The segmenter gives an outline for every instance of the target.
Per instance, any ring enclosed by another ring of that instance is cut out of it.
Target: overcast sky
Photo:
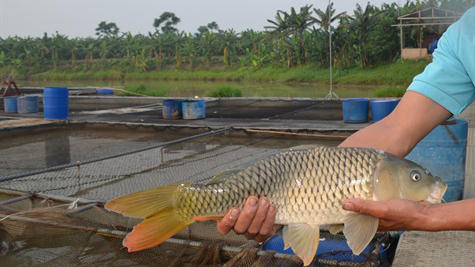
[[[51,34],[57,31],[70,37],[81,37],[94,36],[97,25],[102,21],[115,22],[122,32],[141,33],[154,32],[153,21],[166,11],[175,13],[182,21],[176,27],[181,31],[196,33],[198,27],[214,21],[219,25],[220,29],[234,29],[239,32],[247,29],[262,30],[269,25],[266,19],[273,19],[277,10],[289,11],[291,6],[298,8],[310,3],[317,8],[323,9],[329,4],[327,0],[314,1],[294,0],[143,0],[6,0],[0,0],[0,36],[4,38],[16,35],[22,37],[30,36],[35,37],[42,36],[44,32]],[[335,0],[334,6],[337,12],[348,11],[351,15],[357,3],[365,7],[368,0]],[[379,6],[383,3],[402,3],[406,1],[396,0],[370,0],[371,4]]]

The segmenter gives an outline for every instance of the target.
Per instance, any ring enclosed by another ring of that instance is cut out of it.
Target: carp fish
[[[276,216],[275,223],[284,225],[283,236],[286,249],[290,247],[303,261],[305,266],[311,264],[318,248],[321,225],[329,225],[331,233],[336,233],[342,230],[353,253],[359,255],[371,241],[377,231],[379,219],[371,216],[342,210],[342,201],[347,198],[358,198],[374,200],[383,200],[393,198],[440,203],[447,186],[439,178],[434,176],[426,169],[415,163],[375,149],[350,147],[316,147],[318,148],[288,150],[268,156],[242,169],[227,171],[217,175],[211,183],[205,185],[184,183],[164,186],[134,193],[120,197],[107,203],[105,207],[109,210],[133,217],[144,218],[122,242],[129,252],[145,249],[160,244],[183,229],[197,221],[210,220],[218,220],[232,207],[242,208],[248,196],[266,196],[276,208]]]

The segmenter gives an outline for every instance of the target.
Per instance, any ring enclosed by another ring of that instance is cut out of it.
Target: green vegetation
[[[112,80],[123,81],[153,81],[164,80],[173,81],[177,80],[202,81],[218,81],[227,82],[231,81],[240,82],[266,82],[289,83],[308,83],[329,84],[329,68],[322,68],[317,65],[308,64],[298,68],[273,67],[271,66],[261,68],[257,70],[252,67],[229,68],[223,69],[189,70],[179,70],[169,69],[158,72],[123,72],[115,69],[92,71],[80,71],[76,72],[66,71],[52,71],[34,75],[29,79],[44,81],[85,80],[107,81]],[[359,67],[345,68],[334,68],[333,73],[333,84],[376,85],[408,86],[414,77],[421,72],[429,62],[425,61],[401,61],[389,64],[384,64],[373,67],[363,68]]]
[[[387,88],[379,88],[374,90],[369,93],[369,97],[372,98],[377,98],[396,97],[402,97],[406,91],[406,89],[405,88],[401,88],[389,87]]]
[[[424,61],[399,61],[399,30],[391,25],[397,24],[397,17],[428,7],[437,7],[462,12],[475,4],[470,0],[418,0],[408,1],[402,6],[392,3],[376,7],[369,3],[364,7],[357,5],[351,17],[344,12],[337,14],[332,4],[324,10],[314,8],[310,5],[285,11],[279,10],[264,31],[249,30],[237,32],[232,29],[222,30],[215,21],[199,27],[196,33],[179,32],[178,26],[180,19],[172,12],[163,12],[159,18],[154,19],[152,33],[132,35],[129,31],[121,33],[116,23],[101,21],[96,29],[96,38],[70,38],[57,32],[51,35],[45,34],[42,38],[18,37],[0,38],[0,77],[14,76],[20,79],[45,82],[60,81],[99,81],[103,83],[125,83],[130,95],[139,94],[161,96],[173,92],[174,88],[152,89],[145,86],[146,82],[161,81],[219,81],[214,89],[206,88],[207,94],[221,97],[241,95],[241,87],[222,87],[230,81],[254,83],[262,82],[275,84],[296,83],[328,84],[330,60],[328,46],[331,31],[332,48],[333,84],[377,85],[384,88],[373,91],[371,95],[383,97],[398,96],[417,74],[421,73],[428,63]],[[403,33],[406,46],[418,46],[420,36],[431,36],[436,34],[433,27],[409,29]],[[196,87],[194,83],[190,88],[192,94]],[[273,90],[280,90],[274,86]]]
[[[229,85],[223,85],[225,86],[221,86],[213,90],[205,92],[205,96],[210,97],[242,97],[243,95],[242,91],[238,88],[233,87]]]

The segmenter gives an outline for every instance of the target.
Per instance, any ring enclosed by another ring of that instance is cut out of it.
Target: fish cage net
[[[264,156],[279,150],[299,145],[313,144],[320,145],[334,145],[338,143],[311,139],[282,139],[267,134],[241,133],[226,128],[221,130],[187,133],[166,130],[162,129],[156,130],[156,141],[150,140],[111,142],[100,138],[95,141],[101,144],[101,149],[81,143],[76,144],[73,137],[69,136],[68,152],[55,151],[61,157],[68,153],[67,158],[48,165],[48,153],[45,148],[42,156],[37,158],[33,155],[21,164],[8,165],[7,160],[0,163],[6,166],[0,178],[0,261],[8,266],[249,266],[303,266],[302,261],[297,256],[264,248],[264,244],[246,240],[242,237],[233,233],[223,236],[218,233],[214,222],[200,222],[193,224],[162,244],[146,250],[129,253],[122,245],[122,240],[140,220],[123,216],[103,209],[103,204],[111,199],[133,192],[169,184],[186,182],[204,184],[221,171],[232,169],[258,160]],[[375,238],[367,251],[358,256],[353,255],[350,250],[341,248],[343,237],[322,232],[321,244],[326,243],[331,249],[316,256],[312,266],[384,266],[388,261],[383,257],[381,237]]]

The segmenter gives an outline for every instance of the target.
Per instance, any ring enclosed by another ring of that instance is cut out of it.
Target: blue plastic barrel
[[[163,100],[162,105],[162,114],[163,118],[168,119],[178,119],[182,118],[182,100]]]
[[[38,96],[23,96],[17,98],[17,109],[18,113],[37,113],[39,110],[39,101]]]
[[[17,111],[17,97],[4,97],[4,111],[7,113],[16,113]]]
[[[348,99],[342,101],[343,117],[344,122],[347,123],[363,123],[368,121],[368,110],[369,100],[367,99]]]
[[[68,88],[58,87],[48,87],[44,89],[43,98],[43,102],[44,120],[64,120],[68,119],[69,105],[68,100]]]
[[[114,93],[115,92],[111,89],[96,89],[96,94],[101,95],[113,95]]]
[[[427,168],[432,174],[440,177],[448,186],[448,188],[443,198],[448,202],[459,200],[463,198],[464,185],[465,179],[465,168],[468,126],[467,121],[461,120],[456,120],[451,124],[439,125],[420,142],[406,158],[415,162]]]
[[[189,100],[187,101],[183,101],[182,104],[183,119],[201,119],[205,118],[206,113],[205,102],[204,100]]]
[[[374,100],[370,101],[372,116],[373,121],[376,122],[382,119],[390,114],[394,109],[397,105],[399,101],[398,99],[393,99],[389,100]]]

